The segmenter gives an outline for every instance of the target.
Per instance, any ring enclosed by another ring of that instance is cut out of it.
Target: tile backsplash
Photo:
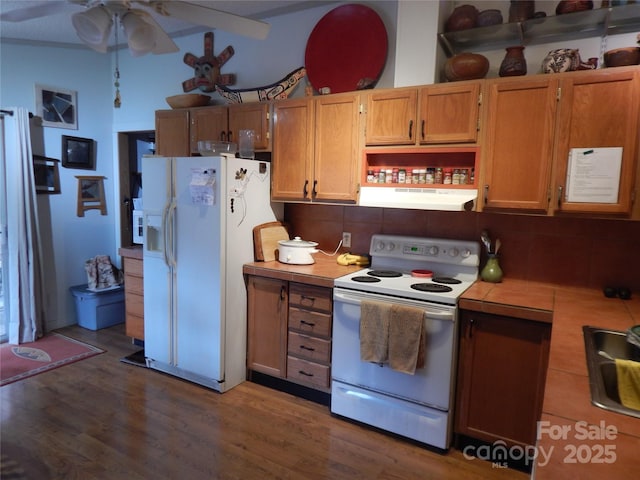
[[[466,212],[450,212],[392,209],[330,205],[285,204],[285,219],[291,235],[318,242],[321,249],[330,254],[336,249],[344,231],[352,233],[352,247],[348,250],[354,253],[368,253],[371,234],[382,233],[473,240],[479,241],[481,230],[487,229],[492,239],[501,238],[500,263],[505,275],[513,278],[567,285],[600,288],[606,285],[630,287],[637,295],[640,290],[640,222],[635,221]],[[481,258],[481,267],[487,259]]]

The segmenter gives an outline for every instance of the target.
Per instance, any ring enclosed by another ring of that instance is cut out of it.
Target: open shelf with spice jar
[[[401,185],[407,188],[456,188],[467,189],[476,188],[475,175],[478,171],[479,147],[445,147],[441,148],[370,148],[363,151],[364,158],[362,163],[361,182],[363,186],[384,188],[389,187],[397,188]]]

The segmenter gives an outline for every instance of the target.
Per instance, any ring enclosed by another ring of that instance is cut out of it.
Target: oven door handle
[[[429,310],[428,306],[423,304],[419,305],[414,302],[392,302],[391,303],[397,303],[401,305],[405,304],[409,305],[418,306],[418,308],[424,308],[425,310],[426,317],[430,319],[448,321],[455,321],[454,311],[437,311]],[[334,301],[359,306],[364,298],[362,297],[358,297],[340,292],[334,289]]]

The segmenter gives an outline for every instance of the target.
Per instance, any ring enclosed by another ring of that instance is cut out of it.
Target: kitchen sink
[[[621,403],[618,393],[615,359],[624,359],[640,361],[640,349],[627,341],[626,332],[587,326],[583,326],[583,331],[587,361],[592,404],[601,408],[634,417],[640,418],[640,411],[626,407]]]

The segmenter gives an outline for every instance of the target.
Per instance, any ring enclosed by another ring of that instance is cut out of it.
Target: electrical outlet
[[[346,248],[350,248],[351,246],[351,233],[347,232],[343,232],[342,237],[342,246]]]

